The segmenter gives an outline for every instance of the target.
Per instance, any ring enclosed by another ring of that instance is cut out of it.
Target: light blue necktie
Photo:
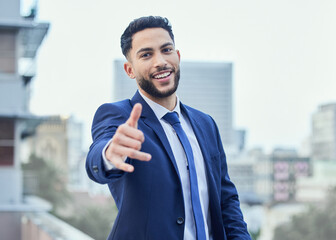
[[[183,129],[179,120],[178,116],[176,112],[171,112],[164,115],[163,119],[167,121],[175,130],[180,141],[181,142],[187,157],[190,181],[191,195],[191,199],[194,216],[195,221],[196,225],[197,240],[206,240],[205,228],[199,195],[197,177],[192,149],[189,141],[186,134]]]

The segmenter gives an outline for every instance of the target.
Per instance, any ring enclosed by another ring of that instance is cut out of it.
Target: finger
[[[122,170],[126,172],[132,172],[134,171],[134,167],[130,164],[128,164],[124,162],[121,160],[116,162],[113,165],[118,169]]]
[[[116,133],[113,138],[116,139],[120,138],[122,134],[130,138],[137,140],[141,142],[144,142],[144,135],[142,131],[137,129],[133,127],[131,127],[127,124],[123,124],[119,126]]]
[[[142,143],[141,138],[138,140],[133,137],[130,137],[123,134],[116,134],[113,138],[113,143],[117,145],[121,145],[123,146],[132,148],[136,150],[140,150],[141,148]]]
[[[127,124],[132,127],[137,128],[137,124],[140,117],[141,116],[142,106],[140,103],[136,103],[138,104],[135,104],[132,110],[129,118],[126,122],[126,124]]]
[[[112,153],[116,154],[120,156],[126,156],[131,158],[134,159],[142,161],[148,161],[151,159],[151,155],[147,153],[136,150],[135,149],[119,145],[112,145],[111,148]]]

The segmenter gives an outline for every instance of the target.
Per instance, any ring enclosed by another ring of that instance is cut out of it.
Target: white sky
[[[94,112],[100,104],[111,101],[111,93],[113,72],[112,63],[115,58],[122,58],[120,47],[120,36],[130,21],[137,17],[149,15],[159,15],[168,17],[172,24],[177,48],[181,51],[182,60],[191,60],[232,61],[234,65],[234,126],[247,129],[247,143],[249,147],[261,146],[269,150],[273,147],[299,147],[301,142],[310,134],[311,115],[321,103],[336,102],[336,0],[234,0],[182,1],[173,0],[165,2],[152,0],[144,1],[135,0],[123,1],[101,0],[39,0],[39,20],[51,22],[51,28],[38,54],[37,76],[34,80],[31,107],[32,112],[38,114],[73,114],[84,123],[84,138],[85,149],[90,143],[90,127]]]

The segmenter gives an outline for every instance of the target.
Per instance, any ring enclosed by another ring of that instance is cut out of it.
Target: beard
[[[180,76],[180,68],[178,68],[177,71],[174,71],[175,75],[174,80],[174,84],[172,88],[168,90],[163,92],[158,90],[150,79],[146,79],[143,77],[139,79],[137,79],[138,85],[139,83],[140,88],[150,95],[156,98],[165,98],[170,96],[174,93],[175,93],[178,87]],[[166,68],[161,68],[163,69],[159,69],[159,71],[163,71],[168,69]]]

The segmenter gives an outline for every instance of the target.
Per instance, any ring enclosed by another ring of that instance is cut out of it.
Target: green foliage
[[[29,159],[29,163],[22,164],[22,168],[24,172],[33,173],[36,177],[38,183],[36,195],[50,202],[53,206],[55,212],[59,208],[65,206],[68,201],[72,198],[66,187],[66,180],[63,173],[51,163],[46,161],[42,158],[36,156],[36,155],[32,154]]]
[[[27,173],[33,174],[38,181],[38,185],[36,191],[36,195],[49,201],[54,207],[52,214],[90,236],[96,240],[105,240],[109,234],[116,216],[117,210],[113,202],[107,204],[103,206],[99,205],[91,205],[77,206],[74,201],[70,201],[72,198],[66,187],[66,179],[63,173],[51,163],[35,155],[30,155],[29,162],[22,165],[22,170]],[[68,216],[64,216],[64,211],[75,212]]]
[[[65,221],[76,228],[89,235],[96,240],[106,240],[111,230],[117,211],[114,204],[106,207],[98,206],[89,206],[76,213],[73,217],[64,218],[60,217]]]
[[[291,222],[282,225],[276,228],[275,231],[273,240],[303,240],[301,239],[310,240],[327,240],[334,239],[336,235],[336,188],[331,190],[326,202],[322,205],[317,207],[312,207],[306,212],[293,217]]]
[[[257,240],[259,237],[261,232],[259,228],[258,231],[254,232],[255,231],[249,231],[250,237],[251,235],[252,240]]]

